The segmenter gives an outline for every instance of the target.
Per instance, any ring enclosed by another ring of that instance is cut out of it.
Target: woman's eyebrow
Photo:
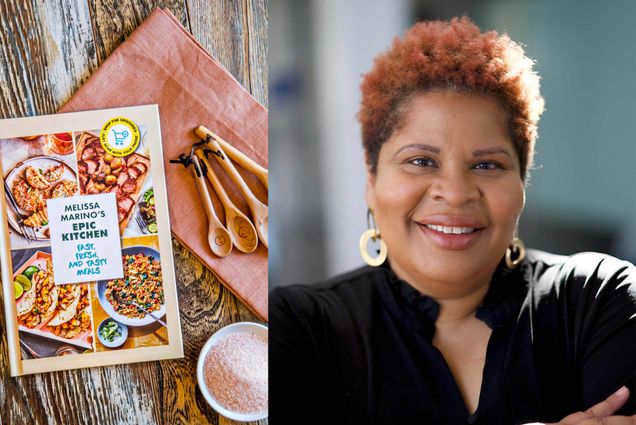
[[[497,154],[504,154],[510,157],[511,157],[511,155],[507,149],[499,147],[488,147],[490,148],[485,148],[476,150],[472,152],[473,157],[477,157],[490,155]]]
[[[406,149],[408,149],[412,148],[420,150],[428,151],[432,153],[439,154],[440,152],[440,148],[430,145],[418,143],[412,143],[414,144],[409,144],[401,147],[396,153],[397,154]]]
[[[503,154],[511,157],[510,153],[507,149],[500,147],[489,147],[487,148],[479,149],[472,152],[472,156],[477,157],[490,155],[497,154]],[[399,153],[404,150],[409,149],[416,149],[426,151],[437,154],[441,152],[440,148],[431,145],[418,143],[413,143],[401,147],[395,154]]]

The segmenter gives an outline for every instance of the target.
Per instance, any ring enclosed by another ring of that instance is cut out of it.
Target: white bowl
[[[119,322],[112,318],[108,318],[103,320],[98,327],[97,335],[101,343],[106,347],[111,348],[115,348],[119,347],[123,345],[127,339],[128,335],[128,327],[124,324]],[[100,333],[101,329],[110,321],[114,322],[118,324],[121,331],[121,336],[117,337],[111,342],[102,337]]]
[[[246,414],[228,410],[219,404],[207,387],[204,376],[204,368],[205,358],[212,347],[224,337],[230,334],[237,333],[252,333],[264,337],[267,341],[268,333],[268,328],[260,324],[249,322],[239,322],[221,328],[210,337],[201,350],[198,360],[197,367],[197,377],[199,388],[204,397],[210,406],[220,414],[229,419],[245,422],[256,421],[268,418],[268,408],[261,412],[251,413]]]

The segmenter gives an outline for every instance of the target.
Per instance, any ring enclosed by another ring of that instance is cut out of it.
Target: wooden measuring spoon
[[[196,149],[195,153],[204,169],[204,173],[220,198],[225,210],[226,227],[234,245],[240,251],[246,253],[250,253],[254,251],[258,244],[258,235],[251,221],[234,205],[224,189],[214,171],[206,159],[202,149]]]
[[[192,156],[193,168],[193,172],[197,185],[208,219],[208,243],[213,253],[220,257],[226,257],[231,251],[232,247],[232,243],[230,235],[216,215],[211,198],[206,185],[205,178],[201,171],[201,165],[196,156]]]
[[[209,136],[216,140],[226,153],[232,159],[244,168],[256,176],[268,190],[268,170],[260,165],[229,143],[208,129],[204,126],[200,126],[194,131],[201,140],[207,140],[207,136]]]
[[[215,139],[211,139],[208,144],[212,147],[212,149],[221,153],[222,158],[217,155],[214,155],[239,189],[241,193],[244,197],[251,211],[254,224],[261,243],[268,248],[268,207],[257,199],[251,191],[224,151]]]

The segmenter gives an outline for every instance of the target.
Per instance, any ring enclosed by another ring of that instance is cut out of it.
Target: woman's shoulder
[[[606,254],[595,252],[583,252],[567,256],[552,254],[537,250],[528,250],[522,271],[525,280],[539,299],[554,297],[568,301],[572,305],[597,303],[619,302],[636,309],[636,267],[631,263]]]
[[[634,267],[634,264],[628,261],[619,259],[611,255],[598,252],[589,251],[576,253],[569,255],[564,255],[551,253],[537,249],[527,249],[526,261],[534,263],[540,262],[547,265],[574,264],[598,264],[604,262],[610,265],[614,265],[620,267]]]
[[[270,293],[270,301],[287,300],[297,302],[305,302],[309,301],[318,302],[324,302],[330,300],[354,297],[359,296],[366,292],[372,291],[379,278],[383,277],[383,269],[365,266],[336,276],[323,281],[316,282],[305,284],[295,284],[276,287]]]
[[[553,394],[548,399],[548,403],[567,388],[575,388],[580,407],[596,404],[617,388],[626,385],[634,392],[634,366],[636,318],[636,268],[632,263],[604,254],[593,252],[585,252],[567,256],[554,255],[539,251],[530,250],[520,270],[528,287],[517,323],[521,323],[530,338],[534,362],[541,377],[545,394]],[[633,404],[626,407],[624,413],[634,409]]]
[[[565,282],[577,281],[607,283],[614,281],[625,283],[636,284],[636,267],[631,263],[606,254],[595,252],[583,252],[570,255],[558,255],[534,249],[528,249],[525,261],[527,269],[526,276],[533,275],[535,279]]]
[[[348,316],[354,311],[364,312],[370,307],[379,285],[386,280],[385,272],[382,268],[363,267],[334,277],[327,280],[310,284],[296,284],[277,287],[271,291],[269,296],[270,316],[275,316],[282,313],[286,316],[302,316],[307,319],[321,317],[328,317],[332,318],[344,315]]]

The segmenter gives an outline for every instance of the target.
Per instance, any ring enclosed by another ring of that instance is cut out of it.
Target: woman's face
[[[437,297],[453,297],[476,290],[489,282],[511,239],[525,200],[524,187],[520,174],[520,164],[507,131],[507,115],[494,99],[483,95],[436,91],[418,95],[410,101],[401,125],[381,148],[375,175],[368,175],[367,201],[374,214],[381,236],[387,245],[390,264],[395,273],[425,294]]]

